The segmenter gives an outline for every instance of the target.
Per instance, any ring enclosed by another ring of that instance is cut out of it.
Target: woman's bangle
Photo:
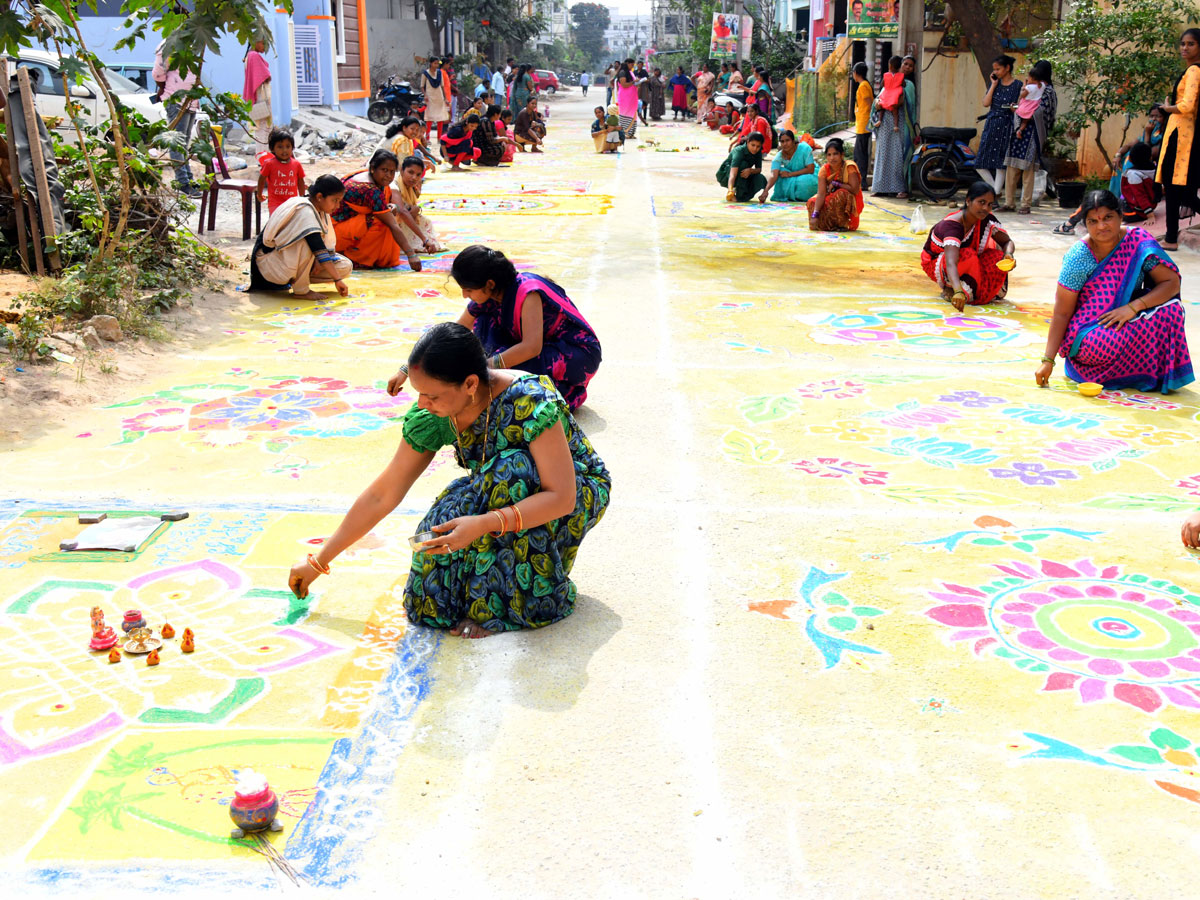
[[[328,565],[321,564],[311,552],[307,556],[307,562],[317,573],[324,575],[330,575],[330,569]]]
[[[495,514],[500,522],[500,530],[497,532],[492,532],[493,536],[501,536],[508,530],[506,521],[499,511],[491,509],[490,514]]]
[[[514,504],[509,507],[514,513],[517,521],[517,526],[514,530],[519,532],[524,531],[522,515],[517,505]]]
[[[406,363],[400,365],[399,370],[402,373],[407,376],[409,373],[409,367]]]
[[[1041,362],[1053,366],[1057,363],[1054,357],[1043,356],[1041,358]]]

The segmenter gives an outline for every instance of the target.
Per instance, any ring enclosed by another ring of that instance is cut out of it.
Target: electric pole
[[[734,13],[737,18],[738,26],[738,30],[737,38],[735,42],[735,59],[740,70],[742,62],[742,36],[741,32],[744,25],[744,4],[743,0],[734,0]]]

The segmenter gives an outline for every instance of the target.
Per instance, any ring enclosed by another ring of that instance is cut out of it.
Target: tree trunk
[[[979,0],[947,0],[969,43],[985,83],[990,79],[992,61],[1003,52],[1000,37]]]
[[[441,12],[434,0],[423,0],[424,12],[431,42],[431,53],[435,55],[439,54],[441,50],[440,40],[441,32]]]

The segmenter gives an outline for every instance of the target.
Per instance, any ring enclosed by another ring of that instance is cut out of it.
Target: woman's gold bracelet
[[[1040,361],[1043,363],[1049,364],[1053,366],[1056,364],[1056,360],[1052,357],[1043,356]]]

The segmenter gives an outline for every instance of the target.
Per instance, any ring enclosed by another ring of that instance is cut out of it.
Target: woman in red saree
[[[1015,244],[992,213],[996,198],[995,191],[985,182],[979,181],[969,186],[965,207],[947,216],[932,228],[922,252],[921,263],[924,271],[942,290],[943,296],[961,312],[966,304],[983,305],[1003,297],[1007,290],[1008,273],[1015,265],[1013,258]]]
[[[421,263],[397,220],[398,215],[413,232],[420,234],[421,229],[402,204],[398,206],[393,203],[391,184],[396,175],[398,164],[397,156],[388,150],[375,150],[366,170],[355,173],[343,180],[346,190],[342,204],[332,216],[337,237],[337,251],[351,260],[356,268],[393,268],[398,266],[402,252],[413,271],[421,272]],[[434,252],[435,242],[423,248],[428,252]]]

